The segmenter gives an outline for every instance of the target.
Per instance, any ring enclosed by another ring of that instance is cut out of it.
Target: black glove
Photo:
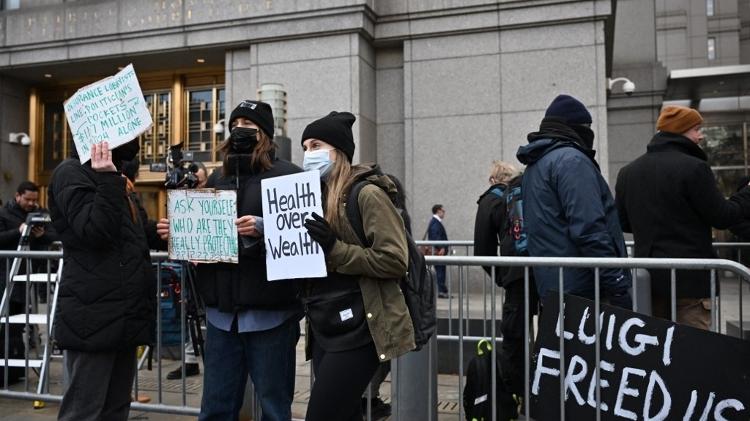
[[[321,216],[316,213],[312,213],[312,220],[308,219],[304,224],[311,238],[321,246],[326,254],[333,248],[337,239],[335,234],[326,220]]]

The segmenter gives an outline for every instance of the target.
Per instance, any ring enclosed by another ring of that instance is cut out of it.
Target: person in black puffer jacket
[[[81,164],[77,156],[62,162],[54,171],[49,188],[49,208],[54,227],[63,243],[64,267],[60,284],[53,336],[60,348],[66,351],[65,362],[69,376],[69,384],[59,411],[58,420],[127,420],[131,398],[131,389],[136,367],[135,356],[137,346],[153,343],[155,336],[156,282],[151,267],[149,248],[137,206],[130,200],[126,190],[126,181],[119,171],[123,162],[132,160],[139,151],[138,141],[134,140],[110,152],[107,142],[92,146],[91,161]]]
[[[706,155],[699,145],[704,140],[701,128],[703,119],[698,111],[685,107],[672,105],[663,107],[657,122],[657,132],[647,146],[646,153],[624,167],[618,174],[616,188],[616,200],[620,221],[624,232],[633,232],[635,244],[635,257],[674,258],[716,258],[712,243],[712,228],[725,229],[750,218],[750,188],[742,188],[726,200],[718,187]],[[710,329],[712,303],[710,272],[706,270],[676,270],[676,319],[678,323],[706,330]],[[671,274],[669,270],[650,269],[653,316],[671,320]]]
[[[197,288],[207,307],[207,334],[204,357],[204,386],[199,420],[236,420],[243,401],[244,390],[249,373],[259,399],[263,414],[263,421],[287,421],[291,419],[291,406],[294,394],[296,345],[300,335],[299,322],[303,314],[301,305],[297,297],[297,284],[291,280],[268,281],[266,269],[266,252],[263,234],[261,180],[301,172],[300,168],[275,156],[275,144],[271,141],[274,131],[274,122],[271,107],[265,102],[244,100],[233,110],[228,121],[230,137],[220,148],[224,156],[222,170],[213,172],[205,187],[228,190],[237,190],[237,229],[240,239],[238,264],[223,263],[201,264],[197,266]],[[157,225],[157,230],[166,240],[169,230],[169,221],[163,218]]]

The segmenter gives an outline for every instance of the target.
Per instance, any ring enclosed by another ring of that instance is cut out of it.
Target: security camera
[[[9,133],[9,138],[8,142],[14,144],[19,144],[23,146],[28,146],[31,144],[31,140],[28,134],[24,133],[20,132],[22,133]]]
[[[633,92],[634,92],[636,87],[634,83],[632,81],[628,81],[623,84],[623,89],[624,93],[628,96],[632,96]]]
[[[607,89],[611,91],[614,85],[618,82],[623,82],[622,90],[627,96],[631,96],[635,90],[636,86],[632,81],[624,77],[620,77],[613,79],[608,79]]]

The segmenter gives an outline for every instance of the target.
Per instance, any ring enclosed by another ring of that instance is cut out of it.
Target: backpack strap
[[[372,183],[366,180],[362,180],[355,183],[351,188],[348,195],[345,208],[346,208],[346,216],[355,233],[363,246],[367,247],[372,246],[367,239],[363,226],[363,219],[359,207],[358,198],[360,191],[367,185]]]
[[[505,193],[504,190],[503,190],[498,187],[496,187],[489,191],[494,194],[500,198],[503,198]]]

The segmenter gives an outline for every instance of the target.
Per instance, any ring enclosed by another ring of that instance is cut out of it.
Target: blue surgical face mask
[[[304,171],[319,170],[322,178],[326,177],[333,167],[333,162],[330,158],[330,149],[322,149],[314,151],[308,151],[304,153],[303,166]]]

